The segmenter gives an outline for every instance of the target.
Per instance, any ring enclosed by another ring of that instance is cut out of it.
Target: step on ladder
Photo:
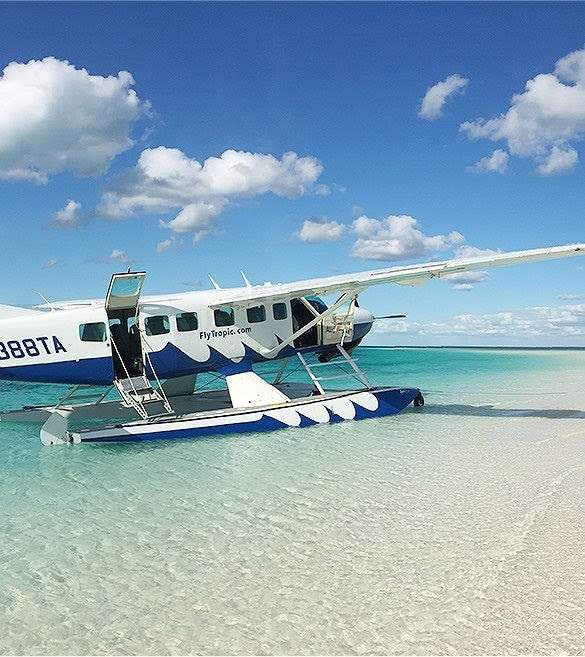
[[[301,352],[297,352],[298,357],[303,365],[313,384],[320,394],[326,394],[321,382],[324,381],[352,377],[357,379],[366,388],[372,387],[364,372],[357,366],[356,362],[344,348],[341,344],[335,345],[346,363],[350,365],[352,372],[342,371],[342,374],[323,376],[317,376],[314,371],[315,368],[337,366],[338,369],[341,369],[338,364],[334,362],[316,363],[309,363],[302,354]]]
[[[147,419],[173,413],[173,410],[162,388],[154,389],[145,374],[124,379],[118,379],[114,380],[114,385],[118,391],[122,399],[122,405],[127,408],[134,408],[142,419]],[[166,412],[150,415],[146,408],[147,404],[157,403],[162,404]]]

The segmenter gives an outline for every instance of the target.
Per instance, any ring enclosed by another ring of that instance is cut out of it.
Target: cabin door
[[[142,346],[138,324],[139,304],[140,295],[146,274],[142,272],[136,273],[114,274],[111,279],[105,303],[105,307],[109,322],[115,378],[120,379],[142,375],[144,370]]]

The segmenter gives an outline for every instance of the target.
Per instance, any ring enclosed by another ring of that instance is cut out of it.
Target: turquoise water
[[[142,445],[90,445],[42,448],[36,426],[1,424],[0,545],[1,654],[153,654],[160,653],[337,654],[342,653],[473,654],[585,653],[585,510],[585,352],[405,349],[361,349],[355,353],[375,384],[417,385],[425,390],[427,405],[395,417],[273,433]],[[3,408],[42,402],[54,387],[1,385]]]

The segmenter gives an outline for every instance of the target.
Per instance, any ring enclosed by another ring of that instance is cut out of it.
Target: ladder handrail
[[[138,393],[134,385],[132,378],[129,373],[125,363],[121,356],[120,352],[114,338],[112,336],[111,339],[112,343],[125,372],[126,376],[125,380],[129,381],[133,392],[136,397],[132,399],[134,403],[130,402],[131,404],[143,419],[147,419],[148,413],[139,399],[137,399]],[[118,385],[119,380],[116,376],[114,383],[124,400],[125,396]],[[130,401],[127,398],[126,401]]]
[[[138,329],[145,346],[147,347],[147,350],[142,350],[145,357],[157,383],[159,393],[163,398],[163,404],[165,408],[170,414],[173,410],[162,386],[152,362],[149,351],[151,348],[147,340],[146,339],[142,330],[139,325]]]

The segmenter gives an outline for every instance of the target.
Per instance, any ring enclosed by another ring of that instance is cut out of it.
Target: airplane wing
[[[585,243],[504,253],[495,253],[471,258],[447,260],[422,264],[389,268],[280,284],[267,284],[229,290],[222,290],[221,302],[209,304],[212,309],[227,305],[250,306],[269,299],[299,297],[313,294],[322,295],[333,293],[356,295],[371,286],[386,283],[414,286],[420,285],[433,278],[441,278],[451,274],[502,266],[575,256],[585,254]]]

